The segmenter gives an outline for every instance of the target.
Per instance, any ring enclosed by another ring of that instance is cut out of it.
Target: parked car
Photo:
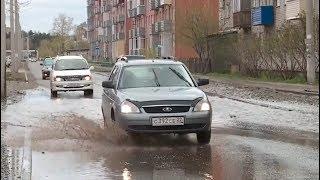
[[[10,67],[12,63],[11,57],[9,56],[7,56],[6,59],[6,67]]]
[[[135,138],[137,134],[152,133],[175,133],[179,134],[192,133],[196,133],[198,142],[205,144],[210,143],[211,133],[211,121],[212,109],[209,101],[206,95],[202,90],[197,87],[209,84],[209,79],[201,79],[195,80],[187,68],[183,63],[169,59],[147,60],[122,60],[117,62],[114,67],[108,80],[102,83],[103,88],[102,103],[101,107],[104,121],[104,126],[106,127],[112,124],[117,125]]]
[[[29,61],[32,62],[37,62],[37,59],[35,58],[29,58]]]
[[[86,60],[81,56],[57,56],[54,61],[53,67],[50,76],[51,97],[57,97],[57,91],[84,91],[84,95],[89,96],[93,96],[93,86],[92,75],[90,70],[93,70],[93,66],[89,67],[89,65]]]
[[[51,58],[48,58],[44,59],[45,60],[41,63],[40,64],[42,67],[42,79],[44,80],[51,75],[50,74],[50,73],[52,69],[52,67],[54,60]]]

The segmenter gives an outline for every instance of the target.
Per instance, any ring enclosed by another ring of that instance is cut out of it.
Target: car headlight
[[[63,79],[59,77],[55,77],[55,81],[62,81]]]
[[[86,76],[82,79],[84,80],[88,80],[87,81],[91,80],[91,77],[90,76]]]
[[[140,113],[140,111],[138,107],[132,103],[128,101],[124,101],[121,105],[121,113],[129,114],[130,113]]]
[[[203,99],[197,103],[196,106],[195,106],[193,111],[199,112],[202,111],[209,111],[210,109],[210,105],[208,101]]]

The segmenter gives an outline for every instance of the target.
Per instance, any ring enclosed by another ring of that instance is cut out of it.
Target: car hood
[[[196,99],[200,97],[205,97],[205,93],[201,90],[196,87],[152,87],[148,88],[136,88],[122,89],[118,91],[120,93],[117,95],[123,99],[129,99],[133,101],[143,102],[144,101],[155,101],[166,100],[164,101],[171,100],[176,100],[191,101]]]
[[[86,69],[87,70],[72,70],[58,71],[54,71],[53,74],[55,76],[67,76],[82,75],[91,75],[91,74],[90,70]]]

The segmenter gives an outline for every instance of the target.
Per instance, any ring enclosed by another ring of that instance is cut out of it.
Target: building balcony
[[[134,35],[134,37],[145,37],[145,28],[141,27],[137,28],[136,28],[134,32],[135,32]]]
[[[112,35],[110,34],[106,36],[105,39],[106,41],[104,42],[110,43],[108,42],[112,42]]]
[[[122,40],[125,38],[125,34],[123,32],[119,32],[115,34],[115,40],[113,41]]]
[[[112,25],[112,21],[110,20],[105,21],[106,23],[106,27],[111,27]]]
[[[146,5],[140,5],[138,6],[137,7],[137,11],[136,16],[139,16],[144,15],[146,10],[144,9],[146,9],[145,6]]]
[[[112,10],[112,6],[109,4],[105,5],[103,7],[103,12],[110,12]]]
[[[160,21],[159,24],[159,31],[162,32],[167,32],[171,31],[172,27],[172,23],[171,20],[162,20],[164,21]]]
[[[152,10],[156,10],[167,5],[172,5],[172,0],[150,0],[151,11]]]
[[[159,2],[159,7],[162,7],[166,5],[172,5],[172,0],[158,0]]]
[[[274,23],[274,11],[273,6],[262,6],[254,8],[251,11],[251,21],[253,26],[260,25],[266,25],[264,26],[273,25]]]
[[[251,26],[251,11],[238,11],[240,12],[233,13],[233,25],[234,27],[247,28]]]
[[[134,9],[130,9],[129,12],[129,17],[131,18],[135,18],[133,17],[137,16],[137,8],[132,8]]]
[[[140,27],[133,29],[129,30],[129,38],[130,38],[143,37],[141,38],[145,37],[145,28],[141,27]]]
[[[112,5],[115,7],[119,5],[124,3],[124,0],[112,0]]]
[[[125,15],[121,14],[120,16],[119,14],[118,21],[119,22],[124,22],[125,20]]]

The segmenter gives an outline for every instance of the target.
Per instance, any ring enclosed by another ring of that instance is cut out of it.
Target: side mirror
[[[111,89],[115,87],[113,86],[112,81],[103,81],[102,83],[102,87],[105,88]]]
[[[90,66],[89,70],[94,70],[94,66]]]
[[[202,86],[210,84],[209,83],[209,79],[198,79],[197,84],[199,85],[197,86]]]
[[[43,63],[40,63],[41,66],[43,66]]]

